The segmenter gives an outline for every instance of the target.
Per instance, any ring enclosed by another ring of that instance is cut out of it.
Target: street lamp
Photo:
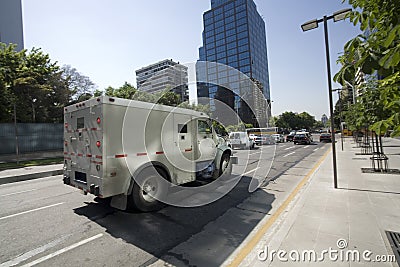
[[[334,13],[333,15],[329,16],[325,16],[321,19],[316,19],[305,23],[301,25],[302,30],[305,31],[311,30],[317,28],[319,23],[322,22],[324,23],[325,46],[326,50],[326,58],[328,78],[329,101],[330,109],[331,124],[332,142],[333,169],[334,175],[334,188],[337,188],[337,170],[336,155],[335,136],[333,118],[333,103],[332,88],[331,73],[330,62],[329,49],[328,32],[327,21],[332,19],[336,22],[345,19],[348,14],[353,10],[350,9],[344,9]]]

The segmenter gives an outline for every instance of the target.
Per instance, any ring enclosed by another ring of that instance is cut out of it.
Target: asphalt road
[[[254,228],[285,195],[278,192],[285,192],[296,185],[296,180],[283,174],[292,172],[300,176],[306,173],[308,166],[316,162],[330,145],[317,143],[307,146],[288,143],[258,147],[251,151],[235,150],[240,162],[247,161],[247,165],[235,166],[232,173],[243,172],[242,167],[248,175],[243,177],[233,190],[221,199],[205,206],[194,208],[167,207],[156,213],[139,213],[118,211],[109,207],[106,201],[96,199],[90,195],[82,195],[79,190],[63,185],[61,176],[56,176],[4,185],[0,185],[0,267],[7,266],[145,266],[155,263],[160,259],[174,265],[213,266],[220,266],[244,240]],[[249,192],[251,173],[262,169],[264,178],[260,183],[265,187],[272,179],[275,184],[282,180],[282,189],[275,192],[258,190],[254,193]],[[270,171],[265,173],[265,167]],[[303,163],[300,167],[296,163]]]

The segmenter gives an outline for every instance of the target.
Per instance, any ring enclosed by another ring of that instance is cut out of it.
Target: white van
[[[249,137],[246,132],[232,132],[231,134],[230,132],[229,138],[232,149],[236,148],[237,147],[243,149],[250,149],[254,148],[255,145],[253,139],[249,138]]]

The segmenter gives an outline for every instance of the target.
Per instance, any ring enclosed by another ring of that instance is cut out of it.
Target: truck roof
[[[210,118],[206,113],[200,112],[194,110],[183,108],[169,106],[141,101],[107,96],[101,96],[94,98],[88,100],[71,105],[65,107],[64,110],[65,113],[72,112],[82,108],[83,107],[87,107],[96,106],[100,104],[116,105],[120,106],[141,108],[146,109],[150,109],[159,111],[170,112],[185,114],[189,114],[197,117],[201,117]]]

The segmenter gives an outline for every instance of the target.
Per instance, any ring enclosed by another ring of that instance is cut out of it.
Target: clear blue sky
[[[163,59],[169,58],[182,63],[195,62],[198,58],[198,47],[202,45],[201,34],[203,29],[202,14],[210,8],[210,0],[144,0],[23,0],[24,38],[26,48],[39,47],[60,65],[69,64],[88,77],[102,89],[108,86],[120,87],[126,80],[136,86],[135,70]],[[278,115],[285,111],[303,112],[307,111],[319,120],[322,114],[329,114],[324,38],[322,24],[318,29],[302,33],[300,26],[302,23],[350,7],[339,0],[255,0],[259,12],[266,22],[271,94],[273,115]],[[332,75],[338,71],[336,60],[345,43],[359,33],[358,29],[347,20],[335,23],[329,22],[329,29]],[[340,86],[334,83],[334,88]]]

